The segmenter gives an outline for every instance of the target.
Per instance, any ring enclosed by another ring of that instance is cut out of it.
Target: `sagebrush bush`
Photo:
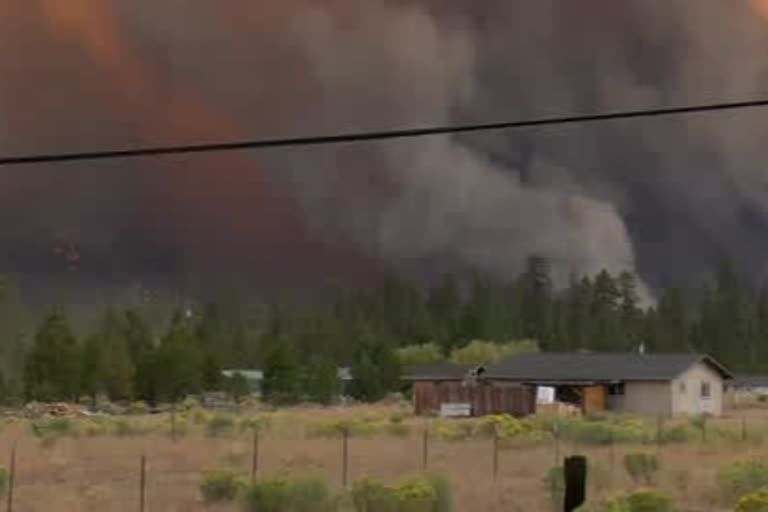
[[[7,491],[10,474],[9,470],[2,466],[0,466],[0,496],[5,496]]]
[[[411,433],[411,428],[409,425],[402,423],[391,423],[387,425],[387,431],[390,436],[394,437],[403,438],[407,438]]]
[[[266,430],[268,426],[268,419],[264,416],[250,416],[242,419],[240,423],[239,428],[241,432],[261,432]]]
[[[355,482],[352,488],[350,494],[355,512],[390,512],[397,509],[397,499],[392,491],[390,487],[377,480],[368,478]]]
[[[326,480],[318,476],[297,478],[279,477],[269,477],[253,483],[246,486],[243,492],[243,506],[245,512],[330,512],[333,508],[335,501]]]
[[[217,469],[203,472],[200,487],[201,494],[205,502],[210,504],[231,501],[235,499],[240,491],[245,485],[244,479],[234,471],[227,469]]]
[[[114,421],[112,425],[112,434],[118,437],[136,437],[148,434],[151,429],[136,421],[132,421],[124,418],[119,418]]]
[[[149,411],[149,407],[147,403],[143,401],[133,401],[128,408],[128,412],[132,414],[145,414]]]
[[[48,438],[78,437],[79,433],[77,426],[73,420],[65,417],[60,417],[56,418],[35,420],[30,423],[30,428],[35,437]]]
[[[757,491],[746,495],[739,499],[735,507],[733,512],[768,512],[768,488],[764,487]]]
[[[735,499],[739,497],[758,490],[763,487],[768,486],[768,464],[756,458],[746,458],[735,461],[719,470],[717,476],[717,481],[723,497],[727,499]]]
[[[316,439],[339,439],[346,431],[350,437],[363,438],[369,438],[377,434],[383,430],[384,425],[371,420],[370,418],[362,418],[360,419],[346,419],[316,422],[311,424],[307,427],[307,433],[308,437]]]
[[[235,428],[236,422],[234,416],[227,414],[215,414],[208,422],[206,426],[206,434],[210,437],[225,437],[232,434]]]
[[[445,476],[439,473],[432,473],[425,475],[407,477],[392,485],[386,485],[375,479],[367,478],[354,483],[350,494],[355,512],[451,512],[453,507],[451,487],[450,483]]]
[[[646,489],[639,489],[622,496],[605,501],[600,509],[601,512],[671,512],[673,509],[673,500],[661,490],[648,488]]]
[[[657,456],[653,454],[641,453],[630,453],[625,455],[623,460],[625,469],[630,477],[636,484],[643,483],[647,485],[651,485],[655,476],[659,469],[659,464]]]
[[[545,491],[548,495],[555,506],[559,506],[563,499],[565,491],[565,481],[564,468],[561,466],[555,466],[548,471],[545,476],[542,483]]]

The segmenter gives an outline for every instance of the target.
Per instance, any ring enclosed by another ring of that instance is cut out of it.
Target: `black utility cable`
[[[169,155],[237,151],[243,150],[341,144],[380,140],[401,139],[449,134],[575,124],[603,121],[703,113],[764,107],[768,107],[768,99],[751,101],[696,105],[692,106],[663,108],[647,110],[619,111],[608,113],[545,118],[530,120],[464,125],[454,125],[372,132],[365,132],[320,136],[262,139],[190,145],[182,145],[86,152],[35,154],[0,157],[0,166],[112,159]]]

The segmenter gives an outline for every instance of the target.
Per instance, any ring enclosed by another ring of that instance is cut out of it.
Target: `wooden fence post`
[[[554,444],[555,443],[554,447],[555,457],[555,466],[560,466],[561,462],[560,457],[560,427],[557,419],[553,425]]]
[[[573,456],[566,458],[564,467],[565,481],[566,486],[565,490],[564,507],[564,512],[572,512],[584,504],[586,499],[587,458],[583,456]]]
[[[742,442],[747,440],[747,431],[746,418],[742,415],[741,422],[741,438]]]
[[[252,482],[255,482],[257,477],[259,465],[259,429],[255,427],[254,432],[252,454],[252,459],[251,478]]]
[[[428,425],[425,425],[422,442],[422,469],[425,473],[428,469],[429,461],[429,429]]]
[[[657,446],[661,446],[663,442],[663,419],[662,415],[658,415],[660,416],[657,416],[657,425],[656,440]]]
[[[7,512],[12,512],[13,510],[14,487],[15,483],[16,469],[16,447],[15,445],[12,447],[11,456],[9,478],[8,484],[7,505]]]
[[[140,462],[140,506],[139,508],[140,512],[145,512],[145,499],[146,477],[146,456],[142,454]]]

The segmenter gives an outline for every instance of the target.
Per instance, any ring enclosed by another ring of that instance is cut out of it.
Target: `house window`
[[[679,391],[681,394],[685,394],[686,392],[686,383],[685,381],[681,381],[680,383],[679,381]]]
[[[701,397],[704,398],[710,398],[711,396],[711,384],[708,382],[702,382],[701,385]]]
[[[623,396],[625,393],[625,385],[622,381],[621,383],[615,383],[608,386],[608,396]]]

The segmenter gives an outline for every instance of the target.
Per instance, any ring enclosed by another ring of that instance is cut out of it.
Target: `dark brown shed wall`
[[[471,386],[466,386],[462,380],[437,380],[435,381],[414,381],[413,386],[413,395],[415,414],[420,415],[428,411],[440,411],[442,403],[471,403],[473,407],[473,415],[482,416],[492,414],[508,414],[519,417],[535,413],[536,387],[504,382],[483,381]]]

